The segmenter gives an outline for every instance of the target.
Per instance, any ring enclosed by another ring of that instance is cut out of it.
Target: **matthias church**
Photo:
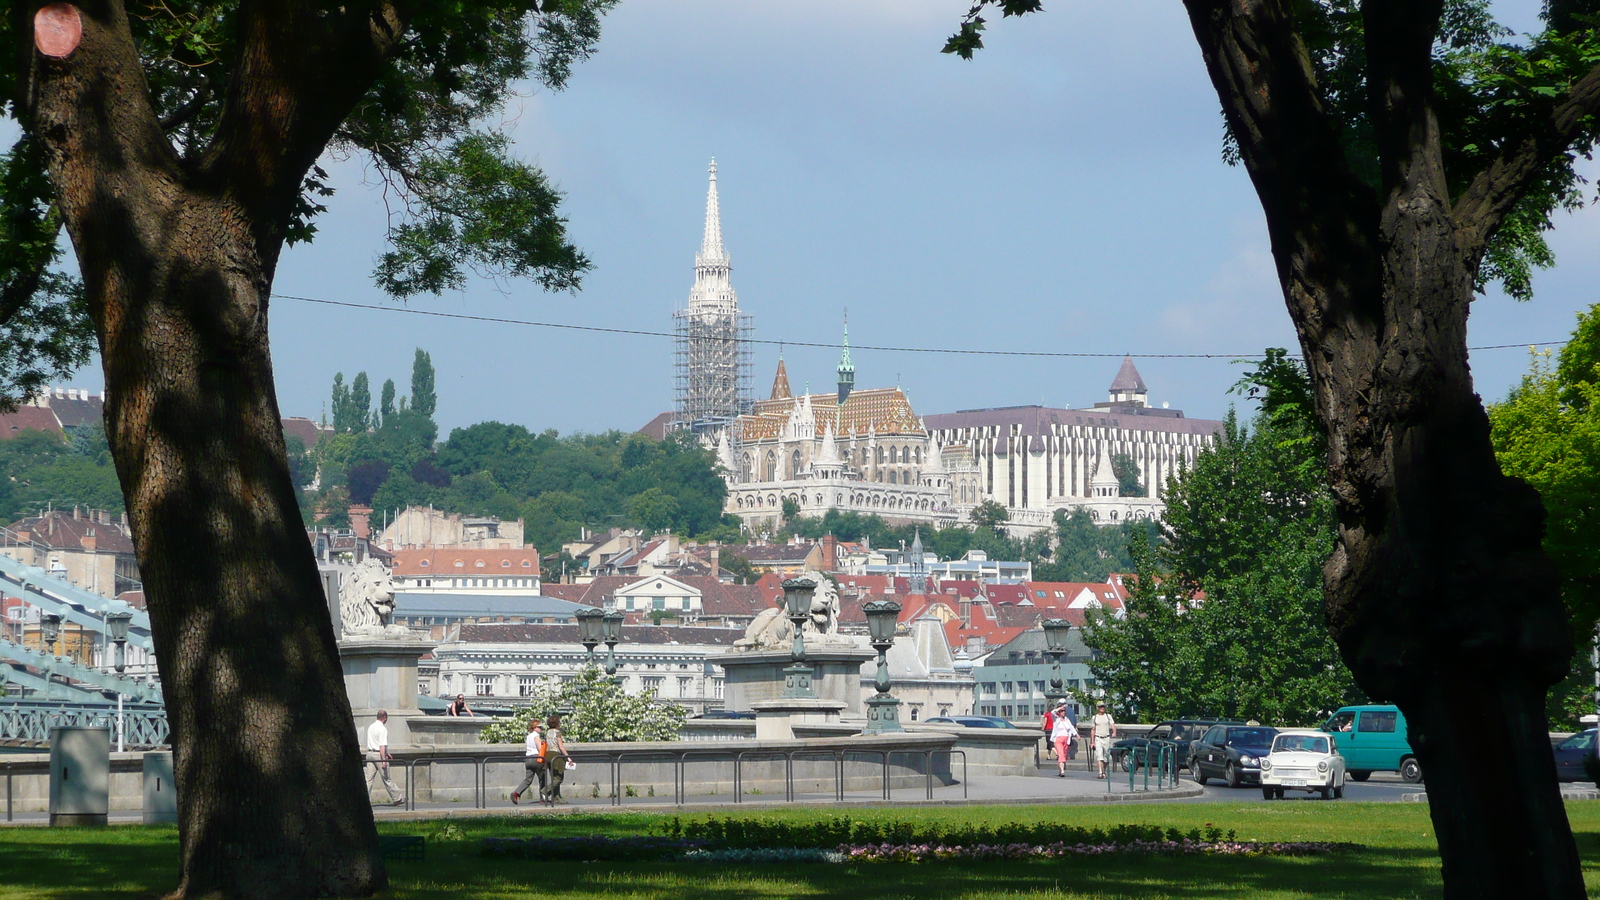
[[[722,242],[716,163],[711,162],[704,237],[687,308],[676,313],[677,398],[667,427],[692,429],[714,449],[728,484],[727,510],[757,532],[777,529],[786,499],[804,515],[819,516],[832,509],[878,515],[891,522],[939,526],[966,522],[974,506],[992,500],[1007,508],[1007,526],[1017,534],[1049,527],[1057,510],[1084,508],[1102,525],[1160,517],[1166,479],[1219,439],[1222,422],[1186,418],[1181,411],[1150,406],[1147,387],[1130,357],[1124,359],[1110,386],[1108,400],[1086,409],[1061,409],[1035,405],[985,408],[922,416],[902,387],[858,388],[846,328],[833,392],[795,395],[781,355],[766,398],[749,400],[751,318],[740,312],[731,281],[731,260]],[[1119,454],[1133,460],[1147,496],[1123,497],[1111,460]]]

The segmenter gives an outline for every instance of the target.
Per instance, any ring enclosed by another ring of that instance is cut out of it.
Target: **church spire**
[[[792,394],[784,360],[781,354],[774,379],[770,396],[772,400],[790,399]]]
[[[709,184],[707,200],[705,228],[702,250],[700,256],[705,259],[721,259],[725,257],[720,224],[720,212],[717,179],[717,165],[714,157],[709,164]]]
[[[853,389],[855,378],[855,368],[851,359],[848,337],[848,314],[846,309],[845,318],[841,359],[837,369],[837,404],[842,407]]]

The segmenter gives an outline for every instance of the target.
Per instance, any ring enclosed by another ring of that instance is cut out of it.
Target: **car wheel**
[[[1403,780],[1409,783],[1418,783],[1423,781],[1423,773],[1419,762],[1413,757],[1407,757],[1400,762],[1399,773]]]
[[[1343,799],[1344,793],[1344,789],[1342,785],[1333,788],[1333,797],[1336,799]]]
[[[1274,788],[1267,786],[1263,786],[1262,789],[1263,799],[1269,801],[1275,799],[1275,793]]]
[[[1347,776],[1351,779],[1361,782],[1367,781],[1371,773],[1369,771],[1357,770],[1352,770],[1347,772]]]
[[[1240,776],[1234,763],[1230,760],[1226,766],[1224,772],[1224,777],[1226,782],[1230,788],[1238,788],[1240,785]]]
[[[1323,800],[1332,800],[1334,793],[1332,788],[1326,786],[1320,789],[1320,794]]]
[[[1191,772],[1196,783],[1202,786],[1207,784],[1207,777],[1198,761],[1191,762]]]

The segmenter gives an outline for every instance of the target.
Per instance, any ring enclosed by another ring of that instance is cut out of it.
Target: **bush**
[[[511,717],[491,723],[480,732],[480,739],[488,743],[518,743],[525,739],[529,719],[535,716],[543,720],[558,712],[562,714],[562,736],[569,743],[624,741],[660,741],[676,739],[687,711],[682,705],[655,702],[654,690],[638,695],[628,695],[595,666],[587,666],[574,680],[540,690],[529,705]]]

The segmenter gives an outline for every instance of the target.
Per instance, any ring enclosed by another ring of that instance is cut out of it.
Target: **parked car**
[[[1345,775],[1345,759],[1339,754],[1336,736],[1316,730],[1296,729],[1281,731],[1273,738],[1268,755],[1259,761],[1262,790],[1265,799],[1283,799],[1286,789],[1320,793],[1323,799],[1342,798]]]
[[[1597,729],[1589,729],[1564,739],[1553,747],[1559,781],[1591,781],[1583,762],[1586,758],[1596,754],[1597,736]]]
[[[1191,719],[1168,720],[1157,723],[1146,735],[1128,737],[1113,744],[1110,749],[1112,765],[1125,771],[1131,766],[1137,769],[1139,756],[1135,751],[1145,747],[1152,741],[1170,741],[1178,744],[1178,768],[1188,768],[1192,742],[1201,737],[1210,726],[1224,721],[1216,718]]]
[[[1339,752],[1345,757],[1349,778],[1364,782],[1373,771],[1396,771],[1406,782],[1417,783],[1423,780],[1422,767],[1408,741],[1408,728],[1404,715],[1393,705],[1365,705],[1340,708],[1320,729],[1338,736]]]
[[[1014,724],[1000,717],[969,715],[959,715],[955,716],[938,716],[922,720],[927,723],[938,724],[953,724],[968,727],[1017,729]]]
[[[713,720],[751,720],[755,718],[755,713],[750,711],[708,710],[689,717],[694,719]]]
[[[1260,773],[1259,760],[1267,755],[1278,729],[1262,726],[1217,724],[1210,727],[1201,738],[1192,744],[1189,767],[1197,783],[1204,785],[1210,777],[1221,777],[1231,787],[1238,787],[1245,783],[1258,783]]]

